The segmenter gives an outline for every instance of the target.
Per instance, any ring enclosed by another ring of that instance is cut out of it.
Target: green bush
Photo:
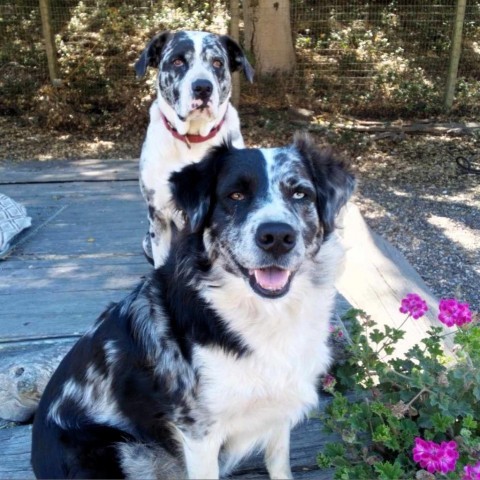
[[[448,326],[458,326],[455,332],[445,334],[443,327],[431,327],[427,337],[401,357],[395,356],[395,346],[404,336],[405,332],[400,328],[385,326],[383,330],[377,328],[375,322],[360,310],[351,310],[344,319],[351,327],[351,342],[347,347],[347,360],[337,368],[333,376],[327,376],[324,386],[334,397],[322,417],[327,431],[337,433],[341,441],[329,444],[318,456],[318,465],[323,468],[335,467],[335,479],[355,480],[435,479],[435,474],[458,480],[462,473],[465,480],[480,479],[480,352],[480,327],[467,306],[452,299],[441,301],[439,319]],[[445,335],[454,335],[455,358],[447,358],[442,345]],[[418,318],[425,312],[407,308],[402,304],[409,317]]]

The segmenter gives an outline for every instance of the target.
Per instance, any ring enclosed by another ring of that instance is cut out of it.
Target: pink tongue
[[[273,267],[269,267],[271,268],[259,269],[254,270],[254,274],[256,282],[264,289],[269,290],[275,291],[284,288],[288,281],[290,275],[289,271]]]

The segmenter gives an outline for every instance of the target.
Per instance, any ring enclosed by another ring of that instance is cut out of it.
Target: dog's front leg
[[[221,446],[221,440],[212,436],[207,436],[200,439],[185,439],[183,446],[186,466],[189,479],[219,479],[219,454]]]
[[[279,425],[271,431],[271,434],[267,442],[265,452],[265,462],[269,475],[270,479],[293,479],[293,478],[290,466],[290,427],[289,423],[285,423]]]
[[[150,235],[153,260],[155,268],[162,266],[165,262],[171,247],[172,237],[172,230],[169,218],[161,212],[153,209],[154,208],[149,208],[149,216],[150,226],[149,231]]]

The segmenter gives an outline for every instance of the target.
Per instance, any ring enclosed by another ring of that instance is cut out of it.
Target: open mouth
[[[277,298],[285,295],[288,291],[290,286],[292,275],[291,271],[277,267],[268,267],[264,268],[252,269],[248,271],[250,284],[254,291],[263,296],[271,298]]]

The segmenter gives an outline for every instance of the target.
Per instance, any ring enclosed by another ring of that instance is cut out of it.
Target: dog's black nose
[[[193,82],[192,85],[192,89],[195,99],[199,99],[204,100],[209,99],[211,95],[213,90],[213,84],[209,80],[201,79]]]
[[[265,251],[274,255],[279,255],[287,253],[296,245],[296,233],[292,227],[286,223],[276,222],[268,222],[260,225],[257,230],[255,239],[258,246]]]

